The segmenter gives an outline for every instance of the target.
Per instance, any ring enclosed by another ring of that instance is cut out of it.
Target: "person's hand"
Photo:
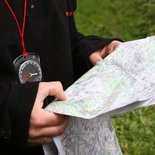
[[[89,58],[90,62],[94,65],[95,65],[101,61],[103,60],[101,59],[103,59],[108,55],[114,51],[116,47],[122,43],[122,42],[115,40],[113,41],[106,46],[102,49],[100,49],[91,54]]]
[[[52,137],[59,135],[61,135],[64,131],[68,123],[69,119],[70,118],[66,116],[48,112],[42,108],[44,99],[48,96],[53,96],[57,98],[59,100],[65,100],[66,98],[63,88],[60,82],[40,82],[36,98],[31,114],[30,121],[29,129],[29,133],[28,142],[32,145],[44,144],[48,144],[51,143],[52,139]]]

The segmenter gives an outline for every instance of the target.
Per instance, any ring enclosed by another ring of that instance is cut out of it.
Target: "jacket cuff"
[[[90,54],[91,54],[97,50],[98,50],[102,48],[110,43],[115,40],[121,41],[122,43],[122,40],[118,38],[104,38],[97,36],[81,36],[83,37],[79,43],[80,46],[79,47],[78,45],[76,50],[78,51],[76,55],[75,65],[73,66],[76,66],[74,71],[76,76],[75,75],[75,80],[79,78],[81,76],[91,68],[93,67],[93,66],[90,61],[89,58]]]
[[[84,54],[84,57],[88,58],[90,54],[91,54],[97,50],[98,50],[104,47],[113,41],[116,40],[123,42],[121,39],[117,38],[104,38],[97,36],[87,36],[86,39],[87,37],[87,41],[85,42],[87,45],[88,46],[83,46],[84,48],[80,54],[79,52],[79,56]]]
[[[21,104],[18,104],[16,118],[15,131],[13,131],[13,137],[15,144],[16,144],[22,147],[26,147],[28,143],[27,142],[29,131],[29,125],[31,113],[35,100],[38,89],[38,82],[33,82],[35,83],[27,83],[21,86],[21,94],[19,102]]]

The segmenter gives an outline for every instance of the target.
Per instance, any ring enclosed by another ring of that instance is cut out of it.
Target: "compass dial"
[[[19,68],[19,73],[18,71],[19,77],[19,79],[20,83],[25,84],[23,83],[30,82],[41,81],[42,79],[42,73],[40,65],[38,64],[39,63],[33,60],[26,60],[24,63],[23,62]]]

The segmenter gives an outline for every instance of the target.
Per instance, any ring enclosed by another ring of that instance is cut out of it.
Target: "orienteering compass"
[[[41,81],[42,79],[42,71],[40,65],[40,59],[38,55],[34,53],[29,53],[29,55],[25,57],[22,55],[21,55],[15,59],[13,63],[14,63],[15,68],[18,74],[18,78],[20,83],[23,84],[27,82],[34,82]]]
[[[39,56],[35,53],[31,53],[27,52],[26,48],[25,47],[25,43],[24,36],[26,20],[27,6],[27,0],[24,0],[23,16],[22,27],[20,27],[20,25],[15,13],[13,9],[10,5],[8,1],[6,0],[4,0],[4,2],[8,8],[14,20],[16,25],[19,32],[21,45],[22,47],[22,55],[18,56],[13,62],[14,65],[18,75],[18,79],[21,84],[23,84],[27,82],[31,82],[40,81],[42,80],[42,73],[40,65],[40,60]]]

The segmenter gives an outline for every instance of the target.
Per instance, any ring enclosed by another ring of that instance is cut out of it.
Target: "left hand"
[[[59,100],[65,100],[66,98],[62,85],[59,81],[55,81],[51,82],[40,82],[39,85],[38,90],[33,108],[31,113],[29,126],[29,130],[28,141],[31,146],[34,146],[42,144],[50,144],[52,141],[52,137],[54,137],[62,134],[67,126],[69,121],[69,117],[64,115],[54,113],[50,113],[42,108],[44,103],[44,99],[49,96],[53,96],[57,98]]]
[[[89,57],[90,62],[94,65],[95,65],[101,61],[103,60],[101,59],[103,59],[108,55],[114,51],[116,47],[122,43],[122,42],[115,40],[113,41],[107,45],[102,49],[100,49],[91,54]]]

